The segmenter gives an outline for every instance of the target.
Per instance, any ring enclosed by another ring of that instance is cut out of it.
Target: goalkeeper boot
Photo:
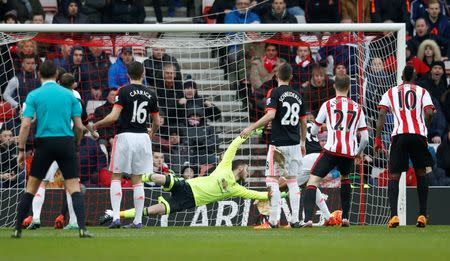
[[[103,225],[107,223],[112,221],[113,220],[112,211],[113,210],[106,210],[104,215],[100,216],[98,220],[100,225]]]
[[[127,225],[125,225],[121,228],[128,229],[139,229],[143,228],[143,227],[142,223],[136,224],[133,222]]]
[[[416,227],[422,228],[426,226],[427,222],[427,218],[423,215],[420,215],[417,219]]]
[[[22,225],[23,228],[27,228],[32,222],[33,220],[33,216],[29,215],[31,216],[29,216],[23,220]]]
[[[290,227],[293,228],[300,228],[301,227],[300,222],[293,222],[295,223],[290,223]]]
[[[350,225],[349,220],[347,219],[342,219],[341,223],[341,227],[349,227]]]
[[[332,216],[330,216],[330,218],[324,222],[324,226],[334,226],[338,224],[337,220]]]
[[[91,238],[94,236],[86,229],[80,229],[79,232],[79,237],[82,238]]]
[[[54,228],[57,229],[63,229],[65,221],[64,219],[64,215],[60,214],[55,220],[54,224]]]
[[[40,228],[40,222],[36,221],[32,221],[32,222],[27,228],[27,230],[34,230]]]
[[[22,232],[21,230],[14,229],[12,235],[11,233],[11,238],[21,238]]]
[[[395,228],[399,226],[400,221],[398,216],[395,216],[391,217],[388,223],[388,228]]]
[[[69,224],[67,225],[62,229],[67,230],[75,230],[79,229],[78,224],[74,223],[75,224]]]
[[[121,226],[120,219],[116,219],[118,220],[114,220],[108,227],[110,229],[117,229],[121,228]]]

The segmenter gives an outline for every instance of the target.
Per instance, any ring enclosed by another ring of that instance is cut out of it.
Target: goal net
[[[125,25],[85,25],[79,27],[18,25],[3,28],[1,38],[1,64],[0,71],[2,96],[0,114],[2,137],[2,175],[0,194],[0,226],[12,226],[19,198],[23,192],[32,154],[33,134],[27,141],[27,168],[23,170],[17,167],[15,141],[12,137],[17,136],[20,128],[20,109],[28,92],[40,86],[36,69],[44,59],[53,59],[57,65],[74,75],[90,121],[94,122],[108,115],[114,101],[115,90],[127,84],[126,65],[132,59],[143,62],[145,69],[145,84],[157,95],[162,118],[162,127],[153,140],[154,172],[171,173],[187,178],[208,175],[212,172],[231,141],[240,131],[263,115],[267,92],[276,84],[274,75],[280,63],[287,62],[293,65],[294,77],[291,83],[302,95],[312,120],[323,102],[333,96],[333,77],[340,73],[349,74],[352,80],[350,97],[364,106],[372,139],[377,113],[376,105],[387,88],[397,84],[399,70],[404,64],[404,36],[400,25],[297,25],[178,25],[129,26]],[[352,191],[351,222],[357,224],[385,224],[389,215],[387,196],[387,155],[373,155],[371,141],[365,162],[356,165],[352,178]],[[96,141],[87,133],[83,139],[80,151],[80,180],[87,188],[85,199],[89,224],[95,225],[99,216],[110,207],[109,194],[110,174],[107,169],[111,152],[111,143],[117,128],[113,127],[100,130],[100,139]],[[210,205],[167,216],[144,219],[150,226],[181,226],[252,225],[260,219],[261,215],[251,200],[229,199]],[[252,138],[241,146],[235,158],[249,161],[251,174],[245,186],[254,189],[265,189],[264,176],[266,151],[270,128],[266,128],[266,135]],[[51,225],[55,217],[59,215],[63,193],[61,176],[58,170],[53,182],[49,183],[41,216],[42,225]],[[334,173],[323,185],[331,211],[340,208],[338,173]],[[122,209],[131,208],[133,203],[130,179],[124,178],[122,182],[123,191]],[[153,184],[146,182],[146,205],[154,204],[163,192]],[[319,149],[319,137],[307,136],[311,154]],[[291,215],[287,204],[283,201],[283,220]],[[387,144],[392,122],[388,120],[384,135]],[[318,211],[316,222],[324,222]]]

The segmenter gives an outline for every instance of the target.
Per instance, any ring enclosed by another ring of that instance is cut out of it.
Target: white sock
[[[40,218],[42,207],[44,203],[45,199],[45,190],[46,190],[45,186],[39,186],[38,190],[33,199],[32,203],[33,217],[33,221],[36,222],[40,223]]]
[[[133,222],[134,224],[138,224],[142,223],[142,217],[144,205],[145,196],[144,192],[144,188],[142,183],[138,184],[133,185],[133,194],[135,210],[135,217]]]
[[[120,208],[122,196],[121,180],[112,180],[111,183],[110,190],[110,194],[111,204],[113,212],[113,220],[120,220]]]
[[[276,179],[272,179],[268,178],[269,179],[266,179],[267,186],[270,187],[272,195],[270,202],[271,207],[270,209],[269,222],[273,225],[277,225],[280,215],[280,207],[281,195],[280,193],[278,181]]]
[[[289,198],[291,210],[291,221],[289,222],[294,223],[299,222],[299,212],[300,192],[299,187],[296,179],[289,179],[287,180],[287,184],[289,191]]]
[[[324,218],[327,220],[329,219],[331,215],[326,203],[325,199],[322,194],[318,187],[317,189],[316,192],[316,204],[321,211]]]
[[[73,207],[72,199],[70,194],[67,190],[66,192],[67,202],[68,206],[69,218],[69,224],[73,225],[76,224],[77,226],[77,218],[74,210]]]

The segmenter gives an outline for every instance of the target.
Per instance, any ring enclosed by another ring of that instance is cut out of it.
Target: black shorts
[[[316,160],[310,172],[311,175],[319,176],[319,177],[323,178],[332,170],[337,167],[342,177],[343,176],[348,176],[354,167],[354,158],[352,158],[336,155],[331,153],[326,150],[322,150],[319,156]]]
[[[427,139],[423,136],[415,134],[401,134],[393,137],[391,146],[390,150],[389,165],[389,173],[400,173],[409,170],[409,160],[411,159],[414,168],[418,169],[422,169],[426,167],[431,167],[433,164],[433,160],[431,155],[428,149]]]
[[[170,177],[174,180],[172,186],[170,190],[171,194],[170,196],[159,197],[157,202],[164,204],[166,208],[166,214],[174,213],[195,207],[195,200],[190,186],[185,180],[181,179],[175,178],[171,175],[167,177]]]
[[[79,167],[78,160],[74,138],[72,137],[47,137],[45,138],[35,138],[35,150],[30,171],[30,175],[41,180],[44,179],[49,168],[53,161],[57,162],[65,180],[79,177]]]

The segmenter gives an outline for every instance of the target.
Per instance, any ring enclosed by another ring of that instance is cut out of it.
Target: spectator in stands
[[[423,18],[428,15],[428,11],[427,10],[428,4],[426,4],[430,1],[424,0],[412,0],[410,6],[410,21],[412,25],[416,25],[415,24],[419,18]],[[445,7],[445,2],[441,0],[439,1],[440,5],[440,11],[442,15],[448,15],[447,10]]]
[[[335,91],[333,86],[334,82],[330,79],[328,77],[324,68],[316,64],[312,69],[312,75],[310,83],[307,87],[303,89],[303,93],[304,101],[306,104],[306,109],[315,117],[316,117],[321,105],[326,101],[331,98],[335,96]]]
[[[54,16],[52,24],[81,24],[88,23],[88,19],[87,16],[80,12],[81,6],[81,1],[77,0],[71,0],[67,1],[62,1],[63,6],[62,8],[62,12],[60,12],[56,15]]]
[[[87,69],[86,78],[87,83],[91,88],[95,88],[99,89],[103,92],[102,96],[106,97],[109,91],[108,80],[108,71],[111,65],[109,57],[101,47],[102,42],[100,38],[96,37],[91,38],[90,46],[87,48],[86,53],[87,60],[86,65]]]
[[[311,0],[306,2],[305,7],[306,23],[339,23],[340,20],[339,15],[339,0]]]
[[[275,75],[279,67],[286,61],[279,59],[278,54],[277,45],[268,43],[265,47],[265,54],[262,58],[257,56],[252,58],[251,67],[250,79],[252,86],[252,90],[256,90],[256,89],[260,88],[263,83],[271,79]]]
[[[143,0],[112,0],[107,7],[107,14],[105,18],[107,23],[120,24],[143,24],[145,20],[146,14]]]
[[[4,19],[3,20],[5,24],[16,24],[18,23],[17,12],[16,10],[11,10],[4,15]]]
[[[371,8],[372,18],[372,22],[378,23],[382,23],[388,20],[397,23],[405,23],[409,22],[408,15],[407,5],[405,0],[373,0]]]
[[[180,172],[182,178],[184,178],[186,180],[194,178],[196,175],[196,171],[193,166],[192,167],[189,163],[182,167],[182,168]]]
[[[71,49],[71,53],[69,57],[69,62],[67,68],[67,72],[71,73],[75,77],[75,81],[77,85],[78,90],[84,100],[90,100],[90,88],[89,83],[87,80],[87,74],[88,70],[86,62],[85,49],[77,44]]]
[[[134,60],[132,47],[124,47],[118,55],[116,62],[110,66],[108,73],[108,84],[109,88],[118,90],[117,89],[125,85],[129,84],[129,80],[127,74],[127,66],[130,62]]]
[[[298,23],[296,17],[292,15],[287,11],[286,4],[285,0],[273,0],[272,3],[271,9],[264,13],[261,17],[261,22],[264,23],[273,23],[271,24],[280,23]]]
[[[266,102],[268,98],[270,95],[270,93],[273,88],[278,86],[278,83],[275,75],[274,74],[273,78],[266,82],[262,84],[260,88],[254,90],[251,97],[249,98],[252,100],[251,107],[251,111],[250,115],[255,119],[259,119],[260,118],[264,115],[266,106]]]
[[[412,55],[417,55],[418,48],[421,43],[425,40],[429,39],[433,40],[437,43],[441,50],[441,54],[448,57],[448,40],[438,35],[432,35],[428,33],[428,26],[424,18],[418,18],[416,21],[415,25],[415,29],[416,35],[411,38],[411,39],[407,41],[407,44],[410,49]]]
[[[427,65],[420,59],[416,56],[411,54],[410,48],[407,46],[406,45],[406,50],[405,54],[406,54],[406,62],[412,64],[419,80],[426,75],[429,71],[430,70],[428,65]]]
[[[291,64],[293,71],[293,77],[292,81],[294,84],[294,86],[300,86],[304,88],[309,85],[309,81],[311,77],[311,71],[313,66],[315,62],[311,56],[311,51],[309,46],[298,46],[294,62]],[[300,91],[300,88],[296,89]]]
[[[41,4],[39,0],[11,0],[13,7],[17,12],[17,17],[20,23],[24,23],[27,21],[32,20],[32,14],[38,12],[43,13],[43,9]]]
[[[429,127],[428,128],[428,140],[430,143],[439,144],[441,143],[442,139],[448,130],[448,124],[440,102],[440,101],[432,96],[432,101],[435,107],[435,111],[433,115],[432,121]]]
[[[0,156],[1,160],[0,165],[0,188],[5,188],[12,187],[16,184],[21,184],[24,180],[24,173],[18,173],[17,162],[17,155],[16,140],[11,130],[3,129],[0,133]]]
[[[163,79],[156,81],[156,92],[158,99],[158,103],[161,111],[163,111],[167,117],[167,122],[168,126],[172,127],[177,126],[180,119],[177,114],[177,100],[181,98],[183,94],[183,87],[181,81],[177,81],[175,78],[176,72],[175,67],[172,63],[168,63],[163,65]]]
[[[423,80],[417,83],[418,85],[426,89],[430,94],[433,97],[438,101],[442,101],[441,100],[442,95],[450,88],[447,84],[447,79],[445,72],[445,64],[441,61],[436,61],[431,64],[431,69],[427,76]]]
[[[335,64],[334,67],[334,72],[333,70],[334,77],[341,77],[347,75],[348,75],[346,66],[344,65],[346,64]],[[333,79],[334,81],[334,78]]]
[[[371,17],[370,13],[371,7],[371,1],[369,0],[362,0],[363,12],[362,10],[363,15],[363,19],[362,21],[358,21],[358,0],[349,0],[345,1],[341,1],[341,17],[344,18],[350,18],[353,22],[354,23],[370,23],[371,21]]]
[[[448,124],[448,129],[450,132],[450,90],[447,90],[441,97],[440,104],[441,102],[441,107],[445,117]]]
[[[86,0],[81,2],[81,13],[82,13],[87,16],[87,19],[89,23],[98,24],[105,23],[104,14],[105,14],[107,5],[107,1],[101,0],[103,1],[93,0]]]
[[[428,27],[429,33],[434,35],[438,35],[447,39],[450,38],[450,27],[449,23],[448,18],[447,16],[441,13],[439,0],[429,0],[428,5],[428,14],[424,17],[427,23]]]
[[[14,8],[11,1],[0,1],[0,17],[4,17],[5,14],[9,11],[13,10]]]
[[[165,154],[161,152],[153,150],[153,165],[154,173],[162,174],[166,174],[167,175],[171,173],[171,169],[170,169],[168,164],[165,161]]]
[[[24,102],[29,92],[40,86],[40,82],[36,68],[36,64],[35,57],[31,55],[23,57],[20,70],[17,71],[15,76],[9,81],[7,86],[3,94],[3,98],[15,108],[21,109]]]
[[[105,167],[107,162],[105,154],[101,150],[100,145],[96,141],[89,137],[83,137],[79,148],[80,176],[80,182],[87,186],[95,186],[98,181],[98,174],[101,169]]]
[[[34,12],[32,15],[31,19],[31,23],[34,24],[42,24],[46,23],[45,20],[45,13],[43,12]]]
[[[278,56],[282,59],[291,64],[294,63],[296,55],[297,55],[297,46],[292,45],[295,43],[299,44],[299,38],[295,37],[293,32],[281,32],[279,35],[279,40],[283,41],[283,44],[278,45],[278,52],[279,52]]]
[[[223,24],[225,19],[225,16],[231,12],[235,6],[235,2],[234,1],[226,0],[215,0],[210,10],[209,11],[209,18],[212,19],[216,19],[216,23],[219,24]]]
[[[445,174],[443,175],[435,175],[436,180],[435,178],[437,184],[433,184],[433,185],[450,186],[450,132],[448,132],[445,136],[441,144],[438,146],[436,154],[437,167],[443,170]]]
[[[198,95],[197,86],[196,82],[189,77],[184,83],[183,86],[183,97],[177,100],[178,106],[178,117],[180,117],[180,123],[185,123],[186,111],[193,109],[199,109],[204,110],[204,115],[206,119],[212,121],[221,119],[221,113],[220,109],[213,104],[213,102]]]
[[[58,55],[59,57],[54,58],[53,60],[56,66],[64,68],[66,71],[70,70],[69,67],[69,62],[71,55],[74,42],[71,38],[68,38],[64,39],[65,44],[60,45],[59,50],[60,48],[60,51]]]
[[[104,118],[111,112],[114,105],[115,101],[116,90],[112,89],[110,89],[108,94],[106,98],[106,102],[102,105],[96,108],[94,112],[94,120],[95,122],[100,120]],[[117,125],[116,123],[109,127],[98,129],[99,137],[99,143],[104,145],[109,148],[112,147],[113,141],[114,136],[116,132]]]
[[[216,135],[213,127],[208,125],[204,117],[203,110],[201,109],[192,109],[187,112],[187,118],[185,131],[187,139],[187,143],[189,147],[189,154],[190,160],[189,160],[192,165],[199,166],[205,164],[214,164],[218,161],[215,155],[217,143],[217,135]]]
[[[181,68],[176,58],[167,54],[165,48],[159,47],[153,47],[151,52],[151,56],[144,61],[145,76],[146,84],[150,86],[155,86],[155,81],[159,79],[159,80],[163,79],[163,64],[172,63],[175,67],[176,72],[175,81],[182,81]]]
[[[181,129],[177,127],[170,129],[169,143],[170,147],[169,154],[169,164],[172,170],[176,173],[180,173],[182,164],[189,161],[189,150],[186,143],[185,135]]]
[[[417,57],[421,60],[430,68],[432,63],[435,61],[442,61],[442,58],[440,50],[436,42],[432,40],[424,40],[419,46]]]

